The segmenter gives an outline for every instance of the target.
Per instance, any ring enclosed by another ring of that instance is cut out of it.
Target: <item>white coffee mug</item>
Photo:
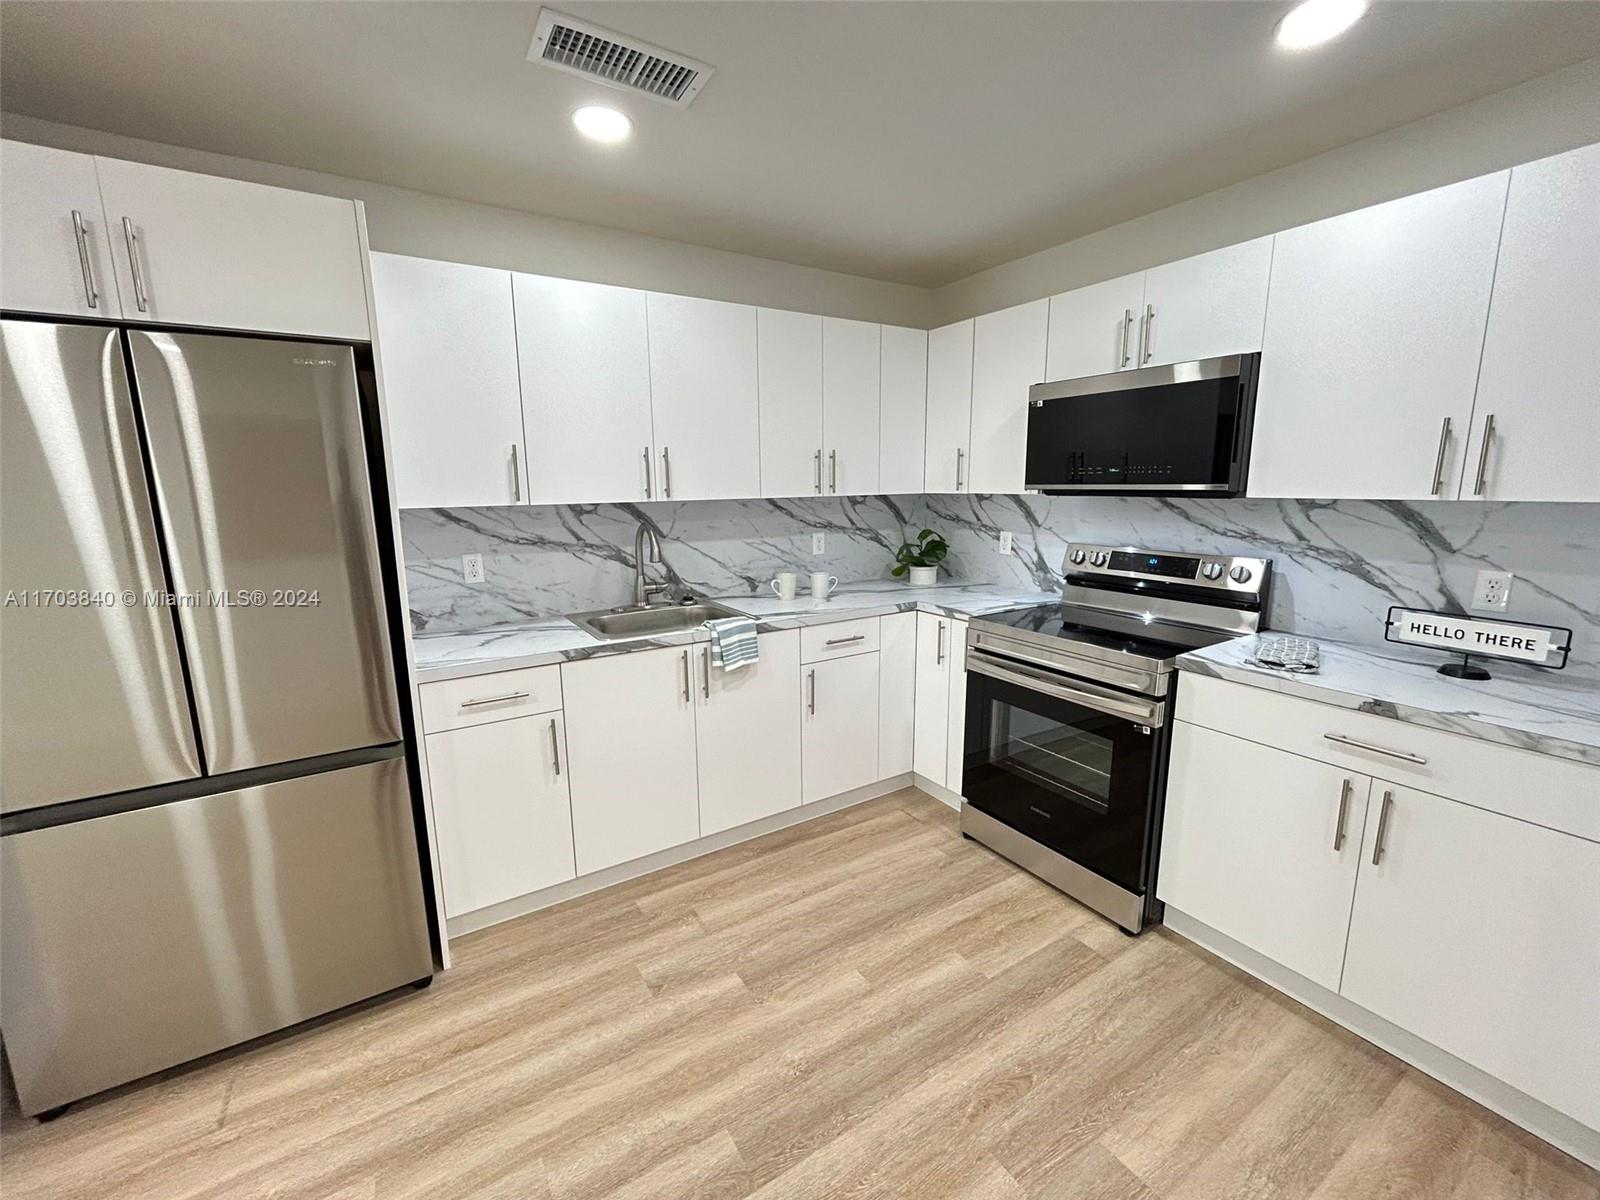
[[[811,594],[814,599],[827,599],[838,585],[838,578],[825,572],[813,572],[810,576],[810,584]]]
[[[773,580],[769,581],[769,586],[777,597],[782,600],[789,601],[796,597],[798,573],[791,571],[781,571]]]

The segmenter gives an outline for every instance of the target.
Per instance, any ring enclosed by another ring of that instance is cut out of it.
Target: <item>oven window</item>
[[[1102,816],[1109,810],[1114,744],[1106,734],[998,701],[990,701],[990,723],[996,734],[989,761],[1000,770],[1009,772],[1049,791],[1055,796]]]

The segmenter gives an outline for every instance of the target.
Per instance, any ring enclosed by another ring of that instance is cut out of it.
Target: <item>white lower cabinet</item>
[[[1600,844],[1382,780],[1375,782],[1340,992],[1348,999],[1588,1125],[1600,1130]],[[1381,855],[1376,843],[1384,807]]]
[[[575,868],[562,713],[555,712],[519,717],[428,734],[425,742],[447,916],[454,917],[574,878]]]
[[[864,714],[877,715],[879,703],[880,654],[865,653],[813,662],[804,666],[801,693],[804,801],[815,801],[875,782],[879,776],[879,729],[876,719],[863,719]]]
[[[918,613],[916,632],[915,716],[913,770],[934,784],[959,791],[965,698],[964,657],[965,621],[933,613]],[[952,765],[955,769],[955,784],[950,783]],[[959,687],[953,682],[959,671],[961,680]]]
[[[913,771],[917,660],[917,612],[904,612],[880,617],[879,653],[880,657],[880,682],[878,716],[879,732],[879,777],[885,778]]]
[[[760,635],[758,662],[729,673],[711,665],[709,644],[694,646],[693,660],[696,665],[696,742],[698,753],[700,836],[706,836],[797,807],[802,803],[800,726],[794,717],[794,699],[800,684],[800,635],[798,629]]]
[[[700,835],[692,667],[693,648],[669,648],[613,654],[561,665],[570,762],[574,844],[578,874],[590,873],[695,839]]]
[[[946,704],[946,753],[944,786],[951,792],[959,794],[962,790],[964,773],[967,672],[964,652],[967,628],[966,620],[952,618],[950,622],[947,661],[949,676],[948,694]]]

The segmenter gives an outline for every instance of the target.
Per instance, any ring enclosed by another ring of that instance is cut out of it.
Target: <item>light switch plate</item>
[[[812,539],[812,551],[813,555],[820,555],[825,553],[825,534],[821,532],[814,532]]]
[[[1001,531],[999,534],[999,549],[1001,554],[1008,554],[1012,553],[1013,547],[1013,535],[1011,531]]]
[[[467,554],[462,556],[462,568],[464,583],[482,583],[484,579],[483,559],[481,554]]]
[[[1475,611],[1506,612],[1508,605],[1509,595],[1514,577],[1510,572],[1480,570],[1477,574],[1474,591],[1470,608]]]

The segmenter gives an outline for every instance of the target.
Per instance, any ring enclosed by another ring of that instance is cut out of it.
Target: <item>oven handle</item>
[[[1116,694],[1079,683],[1068,685],[1058,676],[1009,663],[1004,665],[993,659],[968,651],[966,670],[1057,698],[1081,704],[1094,710],[1121,717],[1152,728],[1161,727],[1165,721],[1165,702]]]

